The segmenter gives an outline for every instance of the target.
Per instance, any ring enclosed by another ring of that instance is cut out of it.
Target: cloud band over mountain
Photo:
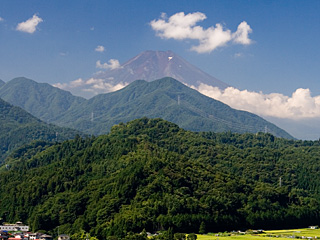
[[[311,118],[320,117],[320,96],[312,97],[309,89],[298,88],[291,96],[286,96],[282,94],[278,93],[265,94],[261,92],[256,92],[245,90],[241,90],[231,87],[229,87],[224,90],[204,84],[201,84],[197,87],[192,87],[201,93],[215,99],[223,102],[236,109],[252,112],[261,116],[267,116],[281,118],[294,119]]]
[[[80,78],[79,79],[72,81],[69,83],[57,83],[52,86],[57,87],[61,89],[69,91],[72,93],[77,93],[81,92],[81,96],[86,97],[91,97],[96,95],[99,94],[111,92],[119,90],[124,87],[128,85],[127,83],[119,83],[114,85],[114,84],[108,82],[103,79],[91,78],[87,80],[82,80],[84,79]]]
[[[287,119],[320,118],[320,96],[316,96],[312,97],[309,89],[298,88],[291,96],[286,96],[282,94],[278,93],[265,94],[261,92],[256,92],[245,90],[240,90],[233,87],[229,87],[224,90],[201,83],[198,87],[192,86],[190,87],[207,96],[220,101],[236,109],[248,111],[262,116],[266,116]],[[84,94],[81,96],[90,96],[119,90],[129,84],[126,83],[113,84],[107,80],[91,78],[87,80],[84,80],[80,78],[67,84],[63,84],[59,83],[54,85],[56,87],[73,92],[79,92],[79,90]]]

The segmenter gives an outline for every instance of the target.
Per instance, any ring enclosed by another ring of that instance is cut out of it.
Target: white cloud
[[[119,83],[115,85],[109,83],[102,79],[98,79],[92,78],[88,80],[87,79],[86,84],[91,86],[91,90],[88,91],[92,91],[96,93],[102,93],[111,92],[119,90],[127,85],[128,84]]]
[[[89,98],[98,94],[111,92],[119,90],[128,85],[128,83],[123,83],[113,84],[113,83],[103,79],[92,78],[85,80],[81,78],[78,79],[73,81],[69,83],[59,83],[52,85],[54,86],[64,90],[71,91],[73,94],[78,95]]]
[[[164,12],[162,12],[160,16],[161,16],[162,19],[166,19],[167,18],[167,14]]]
[[[68,90],[67,87],[68,89],[68,84],[66,83],[55,83],[57,84],[53,84],[53,86],[64,90]]]
[[[232,34],[231,30],[225,29],[219,23],[206,29],[196,24],[206,19],[206,15],[200,12],[190,13],[185,15],[184,11],[175,14],[168,18],[165,13],[162,13],[160,19],[151,21],[150,24],[153,30],[155,30],[157,35],[162,38],[167,39],[184,40],[188,39],[195,40],[199,40],[199,45],[190,47],[191,49],[199,53],[204,53],[213,51],[217,48],[225,45],[229,42],[234,42],[234,43],[247,45],[252,43],[252,40],[248,36],[252,31],[249,25],[244,21],[240,23],[236,32]]]
[[[229,87],[224,90],[204,84],[201,84],[197,87],[192,87],[201,93],[208,96],[225,103],[234,108],[251,112],[263,116],[291,119],[296,119],[320,117],[320,96],[312,97],[309,89],[298,88],[291,96],[287,96],[278,93],[264,94],[261,92],[252,92],[245,90],[242,91],[232,87]]]
[[[105,47],[100,45],[96,47],[95,50],[97,52],[104,52],[105,51]]]
[[[248,45],[252,43],[252,41],[248,36],[252,31],[251,27],[247,24],[248,23],[244,21],[239,24],[239,25],[236,32],[233,35],[234,42],[237,43],[245,45]]]
[[[4,21],[4,20],[1,16],[0,18],[0,22]]]
[[[235,53],[234,56],[234,58],[239,58],[245,56],[241,53]]]
[[[116,69],[121,67],[121,66],[118,60],[114,59],[111,59],[107,62],[109,63],[101,63],[99,59],[96,63],[96,68],[107,69],[112,69],[110,70]]]
[[[24,22],[19,23],[16,28],[17,31],[23,31],[21,32],[31,33],[31,34],[35,32],[36,30],[37,25],[42,22],[44,21],[34,13],[33,17]]]
[[[86,82],[80,78],[71,82],[70,83],[70,87],[74,87],[72,88],[76,87],[80,87],[86,84]]]
[[[211,27],[203,32],[203,36],[199,39],[200,43],[198,46],[194,46],[190,49],[199,53],[203,53],[210,52],[214,50],[219,47],[221,47],[225,45],[230,41],[231,41],[231,31],[229,30],[224,30],[221,24],[216,24],[216,27]]]

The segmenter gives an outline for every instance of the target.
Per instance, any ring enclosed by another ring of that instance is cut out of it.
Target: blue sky
[[[269,0],[251,1],[232,0],[224,1],[207,0],[195,1],[187,0],[175,1],[171,0],[99,1],[67,1],[1,0],[0,5],[0,79],[8,81],[15,77],[24,76],[39,82],[55,83],[68,83],[80,78],[87,79],[97,72],[96,63],[99,59],[103,63],[116,58],[121,64],[145,50],[171,50],[206,72],[242,91],[262,92],[264,94],[279,93],[289,97],[299,88],[310,89],[312,97],[320,96],[320,13],[320,1]],[[182,40],[161,38],[149,23],[153,20],[160,20],[162,13],[166,13],[167,18],[180,12],[186,14],[203,13],[207,18],[195,24],[205,29],[220,23],[224,29],[234,33],[241,22],[245,21],[253,31],[249,34],[250,44],[237,44],[230,42],[209,52],[200,53],[190,49],[199,43],[198,39],[183,38]],[[23,31],[18,26],[35,16],[40,19],[34,30]],[[103,46],[106,51],[100,52],[94,50],[99,46]]]

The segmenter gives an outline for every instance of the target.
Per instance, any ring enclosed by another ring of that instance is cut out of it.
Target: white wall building
[[[29,226],[25,225],[22,224],[22,222],[18,222],[15,224],[6,224],[0,225],[0,231],[22,231],[24,232],[29,231]]]

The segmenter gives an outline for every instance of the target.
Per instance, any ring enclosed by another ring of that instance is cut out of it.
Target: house
[[[24,234],[18,233],[20,234],[15,234],[11,237],[10,237],[6,240],[28,240],[28,237],[23,235]]]
[[[24,226],[22,222],[17,222],[14,224],[8,224],[4,223],[3,225],[0,225],[0,231],[21,231],[25,232],[29,231],[29,226],[25,225]]]
[[[29,240],[34,240],[39,239],[41,235],[44,235],[41,233],[29,233]]]
[[[16,233],[13,235],[15,239],[24,240],[28,240],[28,237],[23,234],[24,233],[18,232],[20,233]]]
[[[310,229],[318,229],[320,227],[316,226],[309,226]]]
[[[70,236],[65,234],[61,234],[58,236],[58,240],[70,240]]]
[[[40,240],[51,240],[54,238],[50,235],[44,234],[40,236],[39,239]]]

